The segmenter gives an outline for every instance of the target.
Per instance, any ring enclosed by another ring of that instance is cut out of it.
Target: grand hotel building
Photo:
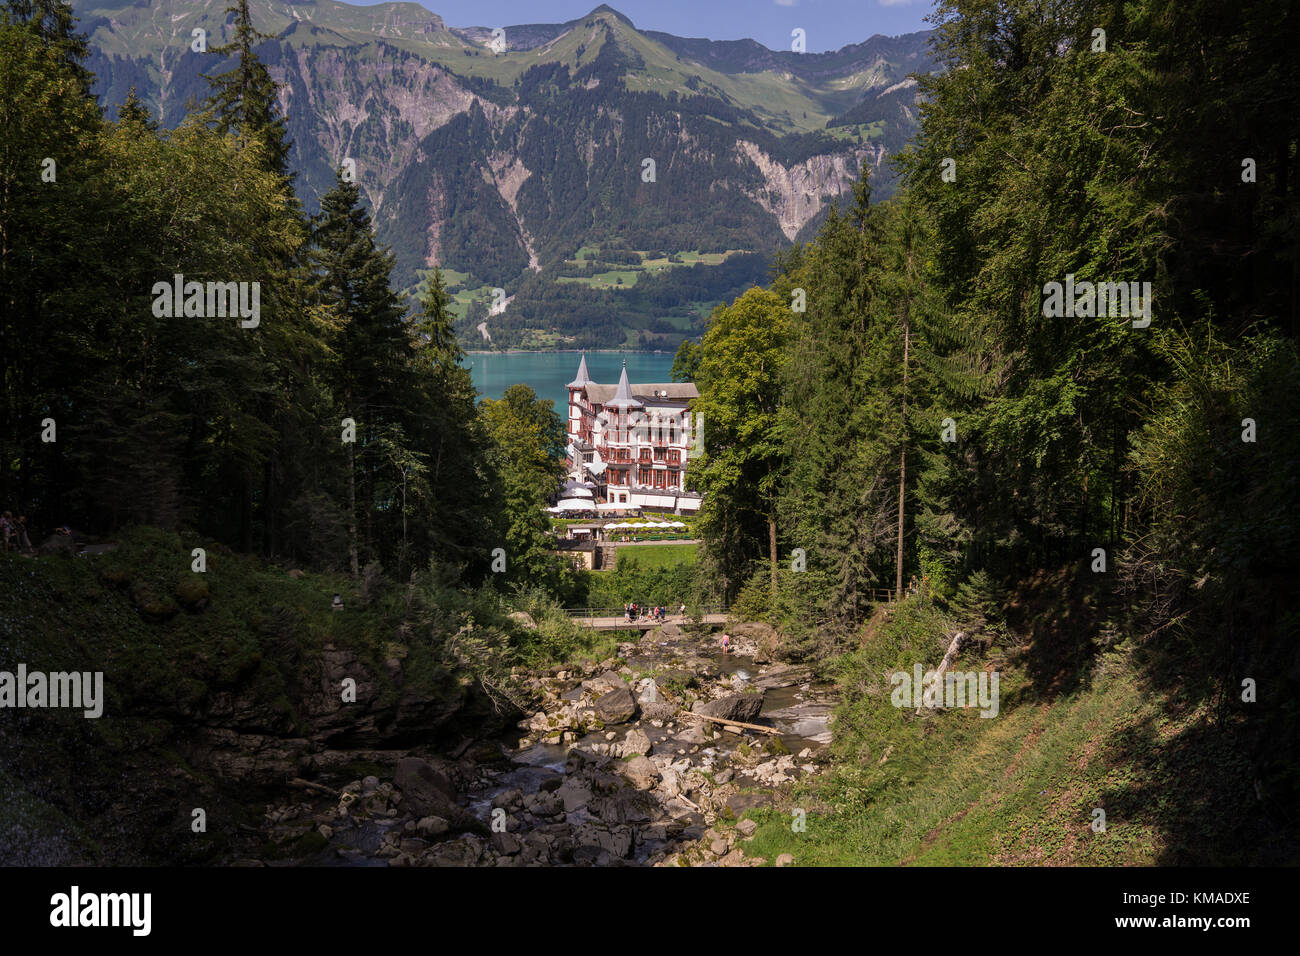
[[[700,395],[694,383],[631,384],[624,365],[617,385],[598,384],[590,379],[584,354],[575,380],[568,384],[568,459],[570,479],[594,485],[597,504],[604,510],[643,508],[691,513],[699,509],[700,495],[686,491],[684,481],[695,436],[691,405]]]

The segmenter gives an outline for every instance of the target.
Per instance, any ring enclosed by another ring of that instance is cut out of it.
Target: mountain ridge
[[[764,277],[770,255],[815,224],[849,190],[863,160],[876,172],[879,195],[893,187],[887,162],[916,127],[906,91],[877,106],[863,106],[929,65],[926,33],[868,39],[824,54],[781,53],[751,41],[711,41],[637,29],[631,20],[606,4],[565,23],[504,27],[505,50],[487,27],[456,28],[420,4],[395,2],[360,8],[334,0],[283,3],[250,0],[255,26],[271,36],[256,48],[281,88],[298,190],[310,212],[344,160],[352,159],[381,237],[397,256],[396,282],[410,289],[436,264],[453,273],[457,309],[466,329],[485,319],[491,290],[501,288],[512,301],[505,314],[492,317],[494,345],[544,344],[543,326],[564,346],[669,347],[699,331],[711,306]],[[166,126],[175,126],[207,92],[203,76],[224,68],[218,57],[191,49],[192,29],[204,28],[209,50],[226,40],[225,0],[166,0],[150,4],[79,0],[73,4],[90,39],[97,92],[110,112],[133,87]],[[727,269],[672,260],[672,255],[732,256]],[[612,325],[597,320],[601,309],[620,314]],[[579,267],[583,248],[591,267]]]

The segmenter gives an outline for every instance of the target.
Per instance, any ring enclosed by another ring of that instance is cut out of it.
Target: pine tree
[[[256,41],[272,38],[253,28],[247,0],[235,0],[224,12],[234,15],[234,36],[230,43],[212,48],[210,52],[220,55],[236,54],[236,63],[229,71],[211,76],[204,74],[213,89],[205,106],[205,113],[222,135],[236,133],[243,148],[254,144],[261,151],[264,167],[291,182],[288,161],[292,143],[288,140],[286,123],[276,101],[277,88],[266,67],[254,53]]]
[[[118,117],[118,123],[130,124],[144,129],[151,133],[157,133],[158,125],[137,95],[135,87],[131,86],[126,99],[119,108]]]
[[[401,423],[403,403],[410,380],[410,342],[401,304],[390,285],[393,255],[377,245],[368,212],[362,207],[357,186],[345,180],[340,170],[334,187],[322,199],[320,212],[314,219],[309,259],[317,301],[325,307],[337,323],[337,331],[330,344],[334,359],[327,375],[340,412],[339,419],[352,418],[356,424],[356,441],[348,445],[349,470],[348,475],[350,563],[353,576],[359,576],[362,564],[378,555],[375,521],[377,489],[385,459],[378,442],[388,426]]]
[[[24,25],[35,32],[47,46],[55,50],[77,79],[84,95],[90,96],[93,75],[83,66],[90,53],[87,37],[76,30],[77,18],[66,0],[5,0],[0,10],[0,19]]]

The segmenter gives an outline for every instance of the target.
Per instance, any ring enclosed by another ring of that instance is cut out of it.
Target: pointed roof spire
[[[615,394],[611,400],[605,403],[606,407],[611,406],[625,408],[642,408],[644,404],[632,396],[626,369],[626,361],[624,360],[619,382]]]
[[[572,388],[581,388],[592,383],[588,371],[584,352],[581,357],[580,364],[575,380],[569,383],[567,387]]]

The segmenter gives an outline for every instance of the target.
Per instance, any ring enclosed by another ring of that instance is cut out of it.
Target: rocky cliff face
[[[743,140],[737,143],[737,152],[758,168],[763,178],[763,187],[746,191],[763,209],[775,216],[783,235],[791,240],[832,201],[850,192],[863,159],[874,169],[880,168],[885,156],[884,148],[868,146],[857,147],[842,153],[816,155],[788,166],[775,161],[754,143]]]

